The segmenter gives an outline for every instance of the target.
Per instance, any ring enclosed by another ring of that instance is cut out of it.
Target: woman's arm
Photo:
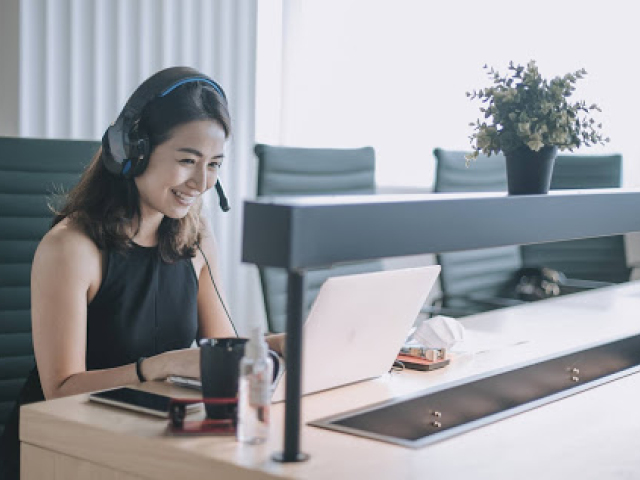
[[[48,399],[125,385],[138,382],[135,364],[109,369],[87,372],[85,360],[86,352],[87,306],[99,288],[102,276],[102,255],[93,242],[85,235],[67,224],[60,223],[44,237],[35,254],[31,277],[32,324],[34,349],[44,395]],[[142,371],[147,379],[160,379],[172,374],[199,377],[199,359],[197,350],[186,349],[162,354],[145,360],[142,365]]]

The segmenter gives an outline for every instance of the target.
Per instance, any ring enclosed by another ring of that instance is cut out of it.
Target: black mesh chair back
[[[459,252],[442,253],[437,255],[437,262],[442,266],[440,278],[442,294],[441,307],[469,313],[491,309],[496,307],[476,300],[503,296],[508,288],[512,286],[514,276],[523,265],[518,245]],[[501,155],[489,157],[482,155],[467,165],[465,155],[469,152],[438,149],[433,150],[436,161],[436,171],[434,189],[435,193],[506,191],[507,182],[505,158]]]
[[[278,196],[375,194],[375,156],[374,149],[370,147],[354,149],[326,149],[286,147],[257,144],[254,149],[259,162],[258,167],[257,196]],[[286,324],[287,291],[287,274],[283,269],[259,267],[259,270],[269,330],[273,332],[281,332],[285,330]],[[305,312],[307,312],[317,295],[321,286],[327,278],[334,276],[376,271],[382,269],[381,261],[375,260],[309,271],[305,278]]]
[[[48,206],[53,193],[59,193],[72,187],[97,150],[99,142],[62,140],[50,140],[0,137],[0,437],[8,416],[27,376],[34,364],[31,330],[30,305],[30,275],[33,256],[39,242],[50,226],[53,216]]]
[[[534,267],[544,266],[560,271],[568,277],[614,283],[627,282],[630,277],[631,269],[627,266],[624,235],[529,245],[522,246],[523,265]],[[551,190],[569,189],[616,188],[622,185],[622,155],[559,155],[556,159],[551,184]]]
[[[462,252],[443,253],[437,256],[441,266],[442,306],[466,309],[470,313],[504,306],[500,297],[513,296],[514,282],[521,267],[541,268],[547,267],[561,272],[584,288],[595,288],[584,281],[616,283],[627,281],[631,272],[626,263],[624,240],[622,236],[606,237]],[[467,152],[435,149],[436,171],[435,192],[506,191],[506,163],[503,156],[481,156],[467,167],[464,156]],[[618,155],[559,155],[556,160],[550,189],[614,188],[621,186],[622,170],[622,157]]]

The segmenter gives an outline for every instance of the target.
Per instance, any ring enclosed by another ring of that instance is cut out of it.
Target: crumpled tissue
[[[453,318],[445,316],[437,316],[422,321],[416,328],[410,339],[432,349],[449,349],[464,338],[465,330],[461,323]]]

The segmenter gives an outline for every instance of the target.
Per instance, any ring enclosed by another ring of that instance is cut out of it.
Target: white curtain
[[[0,66],[2,86],[0,97],[3,107],[0,113],[0,135],[47,138],[100,139],[108,124],[113,121],[129,96],[140,82],[156,71],[169,66],[182,65],[194,67],[218,80],[228,95],[234,130],[220,177],[232,205],[231,213],[218,214],[217,198],[209,194],[208,204],[215,226],[220,255],[220,266],[230,309],[239,330],[244,331],[249,320],[263,318],[256,276],[253,267],[240,265],[242,200],[253,192],[254,164],[252,149],[254,140],[256,20],[257,0],[3,0],[0,6]]]

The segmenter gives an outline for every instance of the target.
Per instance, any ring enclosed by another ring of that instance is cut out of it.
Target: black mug
[[[238,392],[240,361],[244,355],[245,345],[248,339],[232,337],[232,338],[200,339],[200,357],[202,392],[203,398],[237,398]],[[235,419],[237,414],[237,405],[223,405],[205,404],[207,417],[211,419]],[[274,379],[276,378],[279,368],[279,357],[275,352],[269,351],[274,364]]]

